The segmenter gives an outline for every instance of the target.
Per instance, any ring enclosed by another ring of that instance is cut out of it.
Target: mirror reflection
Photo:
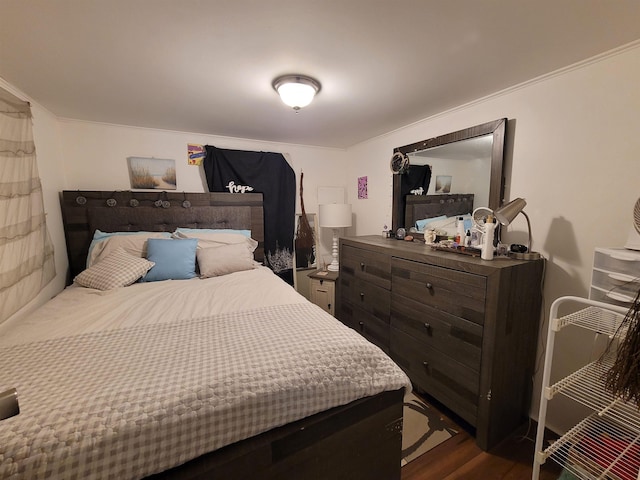
[[[440,194],[475,193],[475,201],[480,205],[488,205],[491,170],[492,135],[485,135],[480,137],[460,141],[407,154],[411,166],[418,165],[429,165],[431,169],[431,181],[426,195]]]
[[[394,231],[401,227],[408,229],[415,226],[416,222],[426,218],[470,214],[474,208],[481,207],[496,209],[501,205],[503,185],[502,173],[506,119],[497,120],[394,149],[409,158],[409,168],[401,173],[394,173],[393,190],[393,210],[392,223]]]

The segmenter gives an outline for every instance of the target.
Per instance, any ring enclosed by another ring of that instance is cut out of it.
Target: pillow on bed
[[[420,220],[417,220],[415,225],[418,231],[422,232],[422,231],[426,230],[428,225],[433,222],[446,219],[446,215],[442,215],[436,217],[428,218]]]
[[[104,232],[96,230],[89,248],[86,267],[90,267],[101,259],[113,252],[119,248],[123,248],[129,254],[142,258],[146,257],[146,242],[148,238],[171,238],[170,232],[148,232],[144,231],[126,232]]]
[[[243,235],[246,237],[251,237],[251,230],[241,229],[208,229],[188,228],[178,227],[174,233],[181,233],[191,238],[196,238],[200,235],[205,234],[236,234]]]
[[[429,220],[433,220],[425,225],[425,229],[428,230],[432,229],[439,231],[444,231],[449,236],[455,236],[457,232],[457,221],[459,217],[462,217],[465,231],[471,228],[472,224],[471,216],[468,214],[463,215],[459,215],[441,218],[439,217],[435,219],[426,219]]]
[[[122,287],[132,284],[146,273],[154,266],[153,262],[146,259],[129,254],[122,248],[117,248],[116,250],[105,256],[91,267],[82,272],[74,278],[74,282],[82,286],[102,290],[110,290],[115,288]]]
[[[177,239],[185,239],[189,238],[198,240],[198,249],[203,248],[209,248],[241,243],[239,244],[247,244],[251,245],[254,241],[251,237],[237,231],[228,230],[217,233],[205,232],[186,232],[177,230],[172,236]]]
[[[177,280],[194,278],[195,275],[197,239],[173,239],[151,238],[147,240],[147,259],[151,261],[155,264],[141,280],[147,282],[166,280],[172,279]]]
[[[255,268],[256,264],[253,253],[258,244],[255,240],[249,239],[253,242],[239,243],[207,248],[198,248],[196,254],[201,278],[205,278],[224,275],[240,271],[249,270]]]

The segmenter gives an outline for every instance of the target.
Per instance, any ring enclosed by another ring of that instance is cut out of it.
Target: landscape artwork
[[[435,193],[450,193],[451,190],[452,178],[451,176],[439,175],[436,178]]]
[[[128,163],[131,187],[133,189],[148,189],[175,190],[177,186],[175,160],[169,159],[161,159],[137,157],[127,157]]]

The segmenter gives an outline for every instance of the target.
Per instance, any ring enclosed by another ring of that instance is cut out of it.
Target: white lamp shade
[[[319,226],[327,228],[337,228],[350,227],[352,224],[352,209],[350,204],[325,204],[323,205],[319,205]]]

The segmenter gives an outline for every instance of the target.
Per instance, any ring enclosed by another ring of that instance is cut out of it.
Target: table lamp
[[[516,252],[510,252],[510,256],[523,260],[535,260],[541,258],[539,253],[531,251],[532,236],[531,233],[531,225],[528,215],[523,210],[526,205],[526,201],[521,198],[517,198],[495,210],[494,215],[499,223],[505,226],[509,225],[519,213],[523,214],[527,222],[528,232],[528,239],[527,252],[522,253]]]
[[[339,271],[338,252],[338,229],[352,226],[352,210],[350,204],[325,204],[319,206],[319,226],[325,228],[331,228],[333,231],[332,260],[331,264],[327,267],[329,271]]]

